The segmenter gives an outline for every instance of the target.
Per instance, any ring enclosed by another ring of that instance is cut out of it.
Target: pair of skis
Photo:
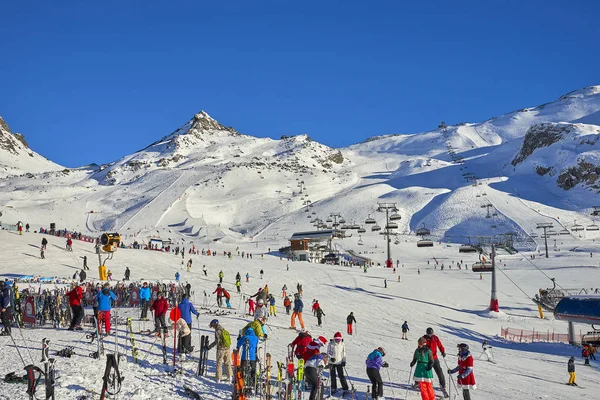
[[[232,400],[246,400],[247,398],[245,392],[245,385],[243,371],[241,367],[241,358],[238,349],[234,349],[232,354],[233,372],[233,385]]]
[[[127,328],[129,335],[131,346],[132,356],[136,365],[138,362],[138,350],[137,348],[135,339],[133,335],[132,324],[132,318],[128,317],[130,318],[127,318]]]
[[[208,335],[202,335],[200,338],[200,352],[197,373],[198,376],[202,376],[205,375],[206,369],[206,364],[208,353],[209,339]]]

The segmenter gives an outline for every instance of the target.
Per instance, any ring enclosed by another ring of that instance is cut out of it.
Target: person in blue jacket
[[[187,324],[191,331],[192,328],[192,319],[191,315],[193,312],[198,318],[199,314],[192,304],[189,300],[189,296],[186,294],[184,294],[180,303],[178,307],[181,313],[181,318],[183,318]]]
[[[2,324],[4,328],[0,336],[10,336],[11,334],[12,306],[11,304],[12,296],[11,289],[9,284],[4,281],[0,281],[0,317]]]
[[[241,356],[240,368],[243,370],[249,362],[250,368],[248,387],[255,387],[256,367],[256,354],[258,343],[258,338],[251,327],[247,327],[242,333],[244,334],[238,338],[236,346]]]
[[[104,323],[106,335],[110,335],[111,321],[111,317],[110,313],[112,307],[111,300],[117,301],[116,295],[111,291],[109,283],[105,283],[102,289],[96,296],[96,300],[98,304],[98,325],[100,329],[101,324]]]
[[[147,314],[151,297],[151,292],[147,282],[144,282],[142,287],[141,287],[139,291],[140,305],[142,310],[140,319],[144,320],[148,320]]]
[[[179,272],[176,272],[175,276],[176,282],[179,282],[180,278],[180,276]]]
[[[295,320],[297,317],[299,321],[302,329],[303,331],[305,327],[302,314],[303,310],[303,303],[298,293],[297,293],[293,296],[295,296],[292,316],[291,317],[291,328],[295,329]]]

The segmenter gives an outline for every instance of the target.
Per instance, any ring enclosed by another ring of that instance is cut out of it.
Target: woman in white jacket
[[[345,345],[342,338],[342,334],[340,332],[336,332],[333,339],[329,343],[327,352],[329,360],[330,369],[331,385],[332,394],[337,392],[337,377],[339,376],[341,386],[344,392],[349,390],[347,382],[344,373],[344,368],[346,364],[346,356]]]

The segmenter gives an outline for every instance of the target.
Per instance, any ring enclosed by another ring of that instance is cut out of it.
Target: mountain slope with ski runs
[[[46,159],[27,147],[23,138],[12,134],[5,123],[0,123],[0,210],[2,214],[0,279],[14,279],[24,275],[50,278],[48,283],[18,282],[19,288],[37,293],[67,286],[81,266],[84,255],[88,261],[87,280],[99,284],[94,243],[74,240],[73,251],[65,251],[65,238],[35,233],[52,222],[59,228],[80,231],[93,237],[110,230],[121,233],[124,243],[147,243],[151,237],[172,238],[173,246],[186,247],[185,259],[173,253],[121,248],[103,262],[114,274],[113,286],[129,267],[132,281],[173,282],[176,272],[192,287],[191,299],[201,314],[193,321],[192,344],[197,348],[189,361],[176,361],[181,373],[173,374],[173,336],[167,338],[168,365],[164,365],[160,340],[140,332],[153,326],[139,319],[138,308],[113,309],[119,322],[105,341],[105,353],[121,352],[120,370],[125,378],[120,392],[111,398],[142,400],[185,399],[184,384],[208,400],[231,398],[231,382],[215,382],[215,350],[210,351],[206,377],[196,377],[199,335],[214,335],[208,324],[215,316],[215,291],[219,270],[224,272],[223,286],[231,293],[232,308],[217,317],[233,338],[252,318],[244,312],[246,299],[267,283],[277,302],[277,315],[268,319],[266,349],[274,361],[285,361],[287,346],[297,335],[282,307],[281,288],[286,284],[290,295],[302,283],[306,328],[312,335],[330,338],[340,330],[347,350],[347,372],[357,400],[366,400],[367,378],[364,360],[373,349],[383,345],[389,367],[382,372],[385,399],[420,399],[420,394],[410,389],[411,360],[418,338],[431,326],[447,349],[441,368],[457,366],[456,345],[468,343],[475,361],[474,373],[478,388],[471,395],[472,400],[530,400],[598,399],[598,361],[584,367],[580,348],[559,342],[530,343],[528,333],[567,334],[567,324],[548,313],[541,319],[532,297],[555,282],[562,288],[597,288],[600,246],[591,211],[598,203],[600,112],[600,85],[575,91],[545,105],[523,109],[482,122],[444,126],[429,132],[378,136],[344,149],[331,149],[303,135],[273,140],[248,136],[224,126],[202,111],[174,132],[140,150],[110,164],[67,169]],[[87,323],[80,332],[46,326],[13,330],[13,336],[0,336],[0,378],[12,372],[22,373],[25,364],[40,364],[42,338],[50,339],[50,353],[62,375],[56,384],[56,399],[98,399],[107,358],[90,359],[98,344],[85,337],[95,329]],[[339,212],[348,223],[361,225],[369,216],[384,224],[376,202],[396,202],[400,216],[397,238],[391,242],[392,259],[399,262],[395,270],[382,267],[387,255],[385,239],[367,226],[364,234],[348,229],[346,237],[332,241],[339,252],[358,252],[375,262],[366,272],[356,267],[289,261],[277,252],[295,232],[315,229],[310,221]],[[471,272],[479,254],[459,253],[460,244],[479,237],[512,232],[518,252],[497,251],[497,278],[500,312],[489,312],[491,275]],[[28,399],[26,384],[0,381],[0,400]],[[549,258],[543,257],[543,239],[533,233],[538,222],[551,222],[557,235],[549,237]],[[135,363],[124,319],[132,316],[140,363]],[[434,247],[416,247],[416,230],[424,226],[431,231]],[[567,360],[575,355],[578,388],[567,386]],[[320,327],[309,306],[317,298],[326,316]],[[485,339],[493,348],[495,363],[487,362],[480,343]],[[352,311],[357,319],[353,336],[346,334],[346,317]],[[13,229],[18,220],[31,225],[31,231],[20,235]],[[406,320],[410,327],[409,340],[401,340],[400,325]],[[55,353],[70,345],[76,354],[66,359]],[[212,251],[216,255],[188,254],[191,247]],[[42,236],[49,240],[44,259],[39,256]],[[240,295],[233,285],[238,272],[243,278]],[[576,334],[591,330],[589,325],[575,324]],[[514,334],[510,340],[499,335],[507,326]],[[458,399],[455,385],[447,383],[452,400]],[[434,380],[436,394],[442,394],[437,376]],[[189,259],[194,262],[190,272],[183,266]],[[44,389],[40,382],[36,398],[42,398]]]

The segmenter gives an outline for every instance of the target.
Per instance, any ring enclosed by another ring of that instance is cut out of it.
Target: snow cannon
[[[121,238],[120,234],[116,233],[102,233],[100,240],[102,245],[103,245],[102,249],[106,252],[111,253],[117,250],[120,244]]]
[[[559,301],[554,310],[554,315],[556,319],[576,323],[595,324],[600,323],[600,295],[578,295],[574,296],[565,297]]]

